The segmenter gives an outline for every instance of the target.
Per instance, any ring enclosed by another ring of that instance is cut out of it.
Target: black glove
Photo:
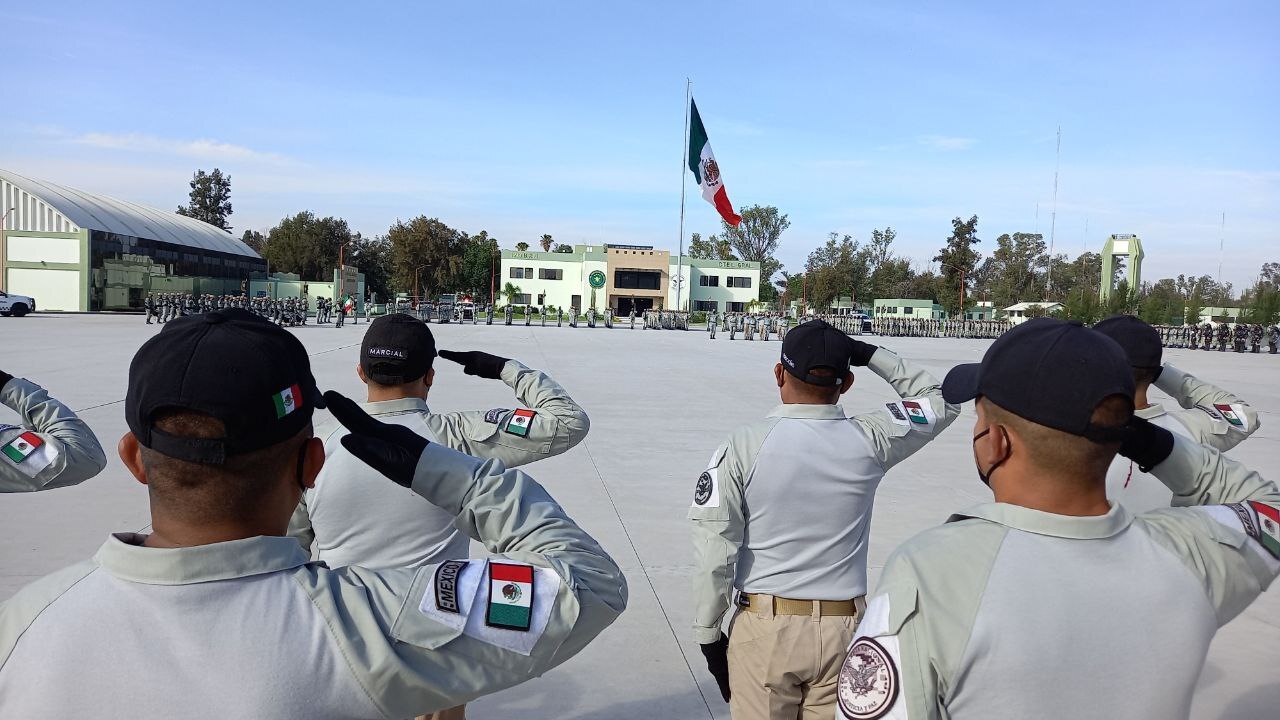
[[[499,379],[503,368],[510,359],[478,351],[470,351],[462,352],[456,351],[440,350],[438,354],[444,358],[463,365],[465,374],[491,379]]]
[[[1171,432],[1135,415],[1132,419],[1128,428],[1128,433],[1119,450],[1119,454],[1138,463],[1140,469],[1144,472],[1148,472],[1167,458],[1173,452],[1174,438]]]
[[[708,644],[701,644],[700,648],[706,660],[708,668],[717,683],[724,701],[729,702],[730,698],[729,673],[727,655],[729,641],[727,636],[722,632],[719,640]]]
[[[404,426],[384,423],[373,418],[351,400],[334,391],[327,391],[324,395],[326,406],[337,420],[351,432],[340,440],[343,446],[355,456],[396,483],[411,488],[420,457],[429,444],[428,440]]]
[[[850,361],[851,366],[867,366],[871,360],[875,352],[879,349],[878,346],[857,340],[851,340],[853,348]]]
[[[0,390],[2,390],[7,383],[9,381],[13,379],[13,376],[7,373],[0,369]]]

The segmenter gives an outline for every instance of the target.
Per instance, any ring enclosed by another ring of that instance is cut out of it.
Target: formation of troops
[[[188,293],[154,293],[148,295],[144,301],[146,324],[150,325],[154,321],[163,324],[180,317],[228,309],[241,309],[268,320],[281,327],[297,327],[306,325],[310,316],[314,315],[316,324],[327,324],[336,320],[336,327],[342,327],[344,319],[355,312],[354,298],[349,296],[341,302],[325,297],[317,298],[313,313],[307,296],[274,298],[239,295],[215,295],[207,294],[198,296]],[[368,320],[368,307],[366,303],[366,320]]]
[[[1189,324],[1181,326],[1154,325],[1164,347],[1211,351],[1227,352],[1229,348],[1237,353],[1260,353],[1265,341],[1268,354],[1278,354],[1280,350],[1280,327],[1274,324],[1268,327],[1255,323],[1222,323],[1215,326],[1209,322],[1198,326]]]

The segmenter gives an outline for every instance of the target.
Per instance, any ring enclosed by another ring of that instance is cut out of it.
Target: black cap
[[[296,435],[310,422],[314,409],[325,405],[312,373],[305,348],[289,331],[243,309],[227,309],[174,319],[139,349],[131,362],[125,403],[126,423],[141,445],[170,457],[200,464],[221,464],[229,457],[267,448]],[[227,433],[223,438],[205,439],[174,436],[152,426],[158,413],[167,410],[187,410],[211,416],[224,424]]]
[[[1032,422],[1098,442],[1117,442],[1124,438],[1123,429],[1096,427],[1091,422],[1092,414],[1104,399],[1119,394],[1132,401],[1134,390],[1132,371],[1121,347],[1108,337],[1077,322],[1037,317],[1023,323],[1005,333],[990,346],[981,363],[957,365],[948,373],[942,385],[944,400],[957,405],[983,395],[1005,410]]]
[[[1107,336],[1119,344],[1127,356],[1129,365],[1136,368],[1159,370],[1162,365],[1162,345],[1158,332],[1149,324],[1134,316],[1128,315],[1117,315],[1102,321],[1093,326],[1094,330]]]
[[[436,352],[434,337],[429,327],[419,319],[404,313],[395,313],[377,318],[369,325],[362,342],[360,362],[366,378],[376,383],[386,385],[398,385],[416,380],[424,376],[431,368]]]
[[[848,371],[854,346],[848,335],[822,320],[813,320],[801,324],[787,332],[783,339],[781,358],[782,364],[789,374],[806,383],[822,386],[838,386],[842,384],[844,375]],[[834,377],[814,375],[809,371],[816,368],[827,368],[834,371]]]

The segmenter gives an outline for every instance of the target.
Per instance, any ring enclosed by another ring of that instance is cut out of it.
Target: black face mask
[[[1005,443],[1008,449],[1003,457],[992,465],[985,473],[979,468],[977,472],[984,485],[990,487],[990,477],[998,467],[1008,460],[1011,455],[1011,443],[1009,443],[1007,432],[1003,426],[993,426],[999,428],[1005,440]],[[990,427],[973,437],[973,444],[991,432],[992,427]]]

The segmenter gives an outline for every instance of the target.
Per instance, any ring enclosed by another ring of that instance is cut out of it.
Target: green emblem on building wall
[[[590,273],[588,278],[590,286],[597,289],[604,287],[606,282],[606,276],[604,272],[597,270]]]

